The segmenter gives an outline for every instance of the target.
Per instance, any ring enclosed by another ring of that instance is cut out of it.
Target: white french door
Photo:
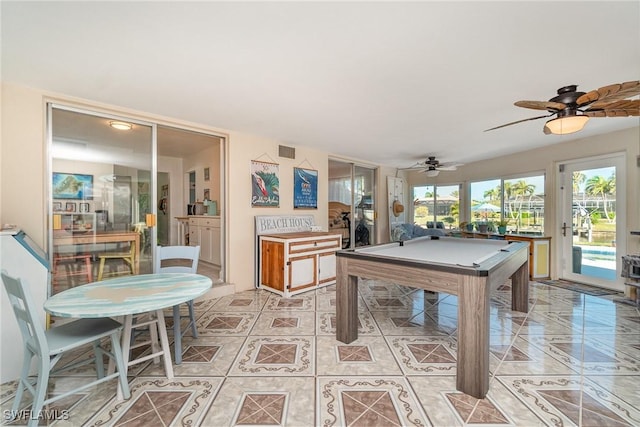
[[[560,227],[558,250],[558,269],[560,278],[622,291],[624,287],[620,274],[620,254],[625,254],[625,185],[624,154],[614,155],[566,162],[559,165],[559,196],[558,223]]]

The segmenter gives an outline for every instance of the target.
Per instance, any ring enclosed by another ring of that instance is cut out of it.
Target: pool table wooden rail
[[[484,398],[489,389],[489,318],[491,293],[512,277],[512,310],[528,312],[528,243],[512,242],[506,251],[502,251],[482,262],[476,267],[440,264],[376,255],[372,252],[360,253],[356,250],[337,251],[337,324],[336,337],[340,342],[351,343],[358,338],[358,320],[357,295],[358,277],[383,280],[398,284],[436,292],[442,292],[458,296],[458,318],[457,389],[476,398]]]

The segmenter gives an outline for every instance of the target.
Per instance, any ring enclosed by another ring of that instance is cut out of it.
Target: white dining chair
[[[20,406],[25,388],[34,396],[28,426],[38,425],[38,418],[44,406],[85,389],[115,378],[119,379],[120,392],[126,400],[131,396],[127,380],[127,373],[120,344],[121,324],[111,318],[81,319],[45,330],[41,317],[38,313],[42,308],[36,307],[27,286],[18,278],[10,276],[3,269],[1,277],[23,338],[24,350],[23,364],[11,412],[16,415]],[[63,393],[47,398],[48,381],[51,375],[91,363],[95,363],[96,367],[97,379],[80,385]],[[93,356],[87,359],[67,363],[55,369],[63,354],[89,344],[93,345]],[[118,371],[105,376],[103,361],[104,354],[113,359]],[[32,358],[37,358],[37,375],[34,386],[29,376]],[[109,337],[111,344],[110,352],[100,342]],[[3,343],[3,345],[13,345],[16,343]]]
[[[155,267],[154,271],[157,273],[170,273],[174,272],[187,273],[197,273],[200,250],[200,246],[158,246],[155,259]],[[193,338],[198,338],[193,301],[187,301],[188,316],[182,316],[180,313],[180,305],[173,306],[173,324],[175,355],[174,359],[176,364],[182,363],[182,336],[191,329]],[[182,330],[181,321],[184,317],[189,319],[188,323]]]

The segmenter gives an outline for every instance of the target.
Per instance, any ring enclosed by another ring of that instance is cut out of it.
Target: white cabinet
[[[341,235],[324,232],[296,232],[266,235],[261,235],[259,244],[260,252],[259,275],[261,287],[287,297],[302,292],[335,283],[336,277],[336,251],[341,249]]]
[[[200,245],[200,260],[217,265],[221,265],[221,232],[220,217],[195,216],[189,218],[189,242],[190,246],[195,246]]]

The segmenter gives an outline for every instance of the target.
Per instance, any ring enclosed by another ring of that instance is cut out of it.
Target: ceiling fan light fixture
[[[574,133],[582,130],[585,125],[589,119],[589,117],[585,115],[571,115],[553,119],[546,122],[546,126],[552,134],[564,135]]]
[[[435,177],[439,175],[439,170],[434,169],[430,169],[426,171],[425,172],[426,176],[429,177]]]
[[[132,124],[126,122],[116,121],[110,121],[109,124],[112,127],[119,130],[131,130],[132,128]]]

